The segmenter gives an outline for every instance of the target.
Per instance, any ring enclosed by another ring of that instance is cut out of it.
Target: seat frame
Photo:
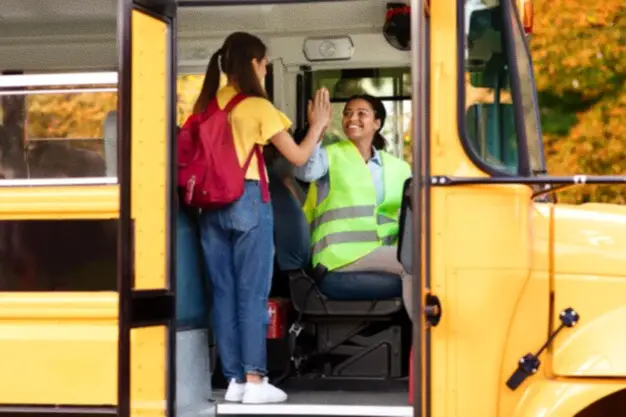
[[[402,377],[403,341],[402,326],[393,323],[398,322],[397,316],[403,313],[403,304],[401,298],[383,300],[351,301],[331,300],[319,290],[316,280],[304,270],[297,270],[288,272],[291,299],[294,308],[298,313],[297,326],[292,325],[290,332],[296,333],[296,349],[293,354],[297,372],[310,371],[326,377],[355,379],[362,378],[388,379]],[[301,332],[306,335],[298,337]]]

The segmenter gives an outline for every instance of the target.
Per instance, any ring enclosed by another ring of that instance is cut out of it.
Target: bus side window
[[[499,24],[501,11],[500,6],[489,8],[482,6],[473,8],[467,2],[466,13],[470,15],[466,22],[467,43],[465,65],[465,135],[474,152],[483,162],[499,171],[514,175],[518,174],[518,155],[514,108],[512,103],[510,71],[506,56],[506,44],[503,40],[503,29]]]
[[[100,177],[106,175],[102,147],[103,127],[105,115],[116,108],[117,104],[116,86],[107,84],[97,88],[87,88],[88,86],[70,86],[56,85],[57,74],[41,74],[29,76],[38,78],[37,82],[51,85],[25,94],[5,95],[1,103],[3,116],[1,133],[3,150],[0,160],[1,171],[7,179],[34,179]],[[101,73],[77,73],[76,77],[98,78]],[[26,84],[21,88],[29,88]]]
[[[75,220],[0,220],[0,291],[115,291],[117,286],[116,274],[117,256],[117,220]]]

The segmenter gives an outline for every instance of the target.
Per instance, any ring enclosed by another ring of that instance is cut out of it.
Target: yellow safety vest
[[[323,184],[311,183],[304,206],[304,211],[311,228],[312,258],[313,265],[321,264],[331,271],[349,264],[367,255],[382,245],[391,245],[396,242],[399,228],[398,220],[404,182],[411,176],[410,166],[405,162],[384,151],[380,150],[384,191],[383,201],[378,205],[371,173],[361,154],[350,140],[343,140],[326,147],[329,165],[328,174],[330,179]]]

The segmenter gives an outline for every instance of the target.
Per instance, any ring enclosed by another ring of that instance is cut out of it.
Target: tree
[[[626,175],[626,34],[626,3],[619,0],[606,0],[602,2],[586,2],[570,0],[535,0],[535,26],[531,41],[546,149],[548,171],[554,175],[565,175],[578,174]],[[620,186],[604,187],[586,187],[572,188],[559,194],[560,201],[576,203],[593,201],[622,203],[626,202],[626,189]]]

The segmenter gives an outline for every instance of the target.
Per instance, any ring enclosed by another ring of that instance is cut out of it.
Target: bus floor
[[[389,416],[398,417],[407,416],[413,416],[413,407],[408,405],[408,395],[406,390],[398,391],[334,391],[304,390],[294,391],[288,390],[289,398],[287,402],[279,404],[258,404],[252,405],[248,404],[230,403],[218,400],[217,405],[217,415],[245,415],[324,416],[384,417]],[[214,390],[214,398],[220,399],[224,397],[224,390]]]

